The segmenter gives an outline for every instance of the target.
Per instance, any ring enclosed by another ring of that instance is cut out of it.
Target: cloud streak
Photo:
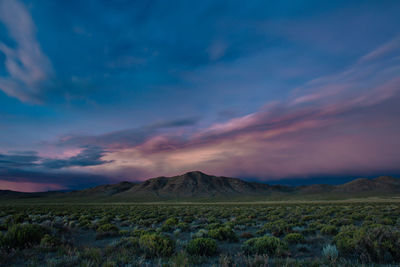
[[[52,169],[59,169],[78,166],[79,167],[101,165],[107,163],[111,163],[100,158],[107,152],[102,149],[98,147],[87,147],[84,149],[75,156],[72,156],[66,159],[45,159],[41,162],[41,166]]]
[[[0,22],[4,24],[8,31],[10,36],[15,43],[14,47],[3,42],[0,42],[0,52],[5,55],[5,67],[9,76],[0,77],[0,89],[8,95],[17,98],[23,102],[34,103],[41,103],[44,90],[52,73],[52,67],[50,62],[46,55],[42,52],[40,45],[35,36],[35,26],[31,16],[25,5],[17,0],[0,0]]]
[[[158,134],[162,131],[171,130],[176,132],[176,129],[194,126],[199,122],[199,118],[195,117],[186,117],[183,118],[155,123],[141,128],[137,128],[122,130],[95,136],[91,135],[67,135],[62,137],[56,144],[60,146],[100,146],[117,149],[125,147],[131,147],[137,145]]]

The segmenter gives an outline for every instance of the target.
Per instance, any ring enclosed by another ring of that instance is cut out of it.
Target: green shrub
[[[191,236],[194,238],[203,238],[208,237],[208,231],[205,229],[199,229],[199,230]]]
[[[94,262],[94,266],[99,266],[102,261],[102,252],[100,248],[90,247],[88,248],[84,248],[82,252],[80,254],[80,258],[92,261],[92,266]]]
[[[3,237],[1,241],[1,246],[7,248],[23,248],[38,244],[46,233],[46,229],[40,225],[30,224],[17,224],[10,227],[7,232]]]
[[[364,228],[360,229],[357,238],[356,250],[360,256],[360,260],[364,262],[372,262],[383,263],[400,262],[400,232],[389,227],[380,225],[370,228]]]
[[[127,238],[122,238],[117,244],[116,246],[120,247],[133,249],[138,250],[140,245],[139,244],[139,239],[136,237],[125,237]]]
[[[205,256],[212,256],[216,254],[218,248],[217,244],[215,240],[210,238],[196,238],[191,240],[188,244],[186,249],[188,253],[192,255]]]
[[[352,226],[346,226],[341,228],[339,232],[334,238],[335,243],[340,253],[345,256],[348,255],[352,255],[355,251],[356,249],[358,230],[356,227]]]
[[[152,234],[156,232],[153,230],[146,230],[140,229],[136,229],[132,231],[131,234],[132,236],[139,237],[146,234]]]
[[[163,232],[170,232],[174,229],[178,222],[176,218],[170,218],[168,219],[164,222],[160,228],[160,231]]]
[[[304,242],[305,239],[303,235],[299,233],[290,233],[285,236],[284,240],[290,244],[296,244]]]
[[[234,231],[229,227],[220,227],[218,228],[209,230],[208,235],[209,237],[222,241],[238,242],[238,238]]]
[[[400,261],[400,232],[387,226],[377,225],[360,228],[359,229],[352,227],[343,227],[339,233],[334,238],[336,244],[341,254],[349,256],[357,255],[360,260],[364,262],[368,262],[389,263],[394,261],[396,262]]]
[[[189,257],[186,252],[182,251],[181,251],[175,255],[174,255],[170,258],[170,262],[172,264],[167,266],[178,267],[183,267],[190,266],[189,263],[190,260]]]
[[[281,255],[286,249],[287,251],[287,245],[278,238],[273,236],[264,236],[262,237],[252,238],[248,240],[244,243],[243,248],[244,253],[249,254],[267,254],[270,256]]]
[[[394,221],[390,218],[386,217],[384,219],[383,217],[380,221],[380,223],[384,224],[385,225],[394,225]]]
[[[216,222],[214,223],[209,223],[207,224],[207,228],[208,230],[215,229],[219,228],[223,226],[220,222]]]
[[[164,225],[167,225],[172,227],[178,224],[178,222],[176,218],[171,218],[167,219],[164,223]]]
[[[175,249],[175,245],[173,241],[169,238],[165,236],[158,234],[145,234],[140,237],[139,242],[140,247],[146,255],[148,257],[164,257],[172,255]]]
[[[266,223],[258,233],[261,234],[265,234],[266,232],[267,231],[271,233],[273,235],[277,237],[281,236],[284,234],[290,233],[292,231],[292,227],[293,225],[287,223],[283,220],[279,220],[267,223]]]
[[[52,236],[48,234],[45,234],[41,240],[40,243],[40,245],[42,248],[53,249],[57,247],[61,244],[61,240],[59,238]]]
[[[336,235],[338,232],[338,230],[336,226],[330,225],[326,225],[321,228],[321,233],[325,235]]]
[[[168,225],[162,224],[164,225],[160,225],[162,226],[158,228],[158,231],[161,232],[171,232],[173,229],[174,228]]]

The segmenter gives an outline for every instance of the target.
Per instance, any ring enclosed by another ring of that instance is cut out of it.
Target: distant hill
[[[302,199],[307,200],[340,199],[363,197],[378,197],[382,196],[389,197],[400,196],[400,179],[384,176],[373,179],[360,178],[341,185],[328,185],[318,184],[303,186],[292,186],[272,185],[256,182],[250,182],[235,178],[213,176],[197,171],[192,171],[179,176],[153,178],[140,183],[123,182],[116,184],[99,186],[82,190],[69,192],[25,193],[4,190],[0,190],[0,199],[36,199],[40,200],[49,198],[53,201],[78,201],[131,202],[184,201],[228,201],[277,200]]]
[[[198,171],[189,172],[182,175],[171,177],[161,177],[150,179],[134,186],[133,187],[117,195],[120,197],[140,196],[150,198],[154,197],[155,199],[159,198],[163,199],[168,198],[186,199],[195,198],[223,198],[249,196],[261,196],[270,194],[275,192],[290,191],[291,187],[273,186],[261,183],[251,182],[247,182],[237,178],[219,177],[205,174]]]
[[[84,197],[107,197],[115,195],[121,193],[130,189],[136,185],[136,183],[133,183],[125,181],[117,184],[106,185],[102,185],[82,190],[69,192],[65,194],[65,196]]]
[[[374,179],[359,178],[347,183],[341,185],[335,186],[333,192],[357,193],[373,192],[378,193],[400,193],[400,179],[386,176],[382,176]]]

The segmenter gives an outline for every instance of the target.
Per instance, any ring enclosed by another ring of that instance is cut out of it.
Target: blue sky
[[[134,180],[198,169],[216,174],[256,178],[263,181],[333,175],[347,176],[397,173],[400,159],[383,162],[374,158],[372,166],[352,154],[354,149],[375,154],[381,158],[399,157],[396,152],[378,152],[377,147],[400,148],[394,137],[399,133],[397,82],[399,75],[400,22],[398,18],[400,1],[123,1],[44,1],[0,0],[0,177],[4,188],[18,189],[18,183],[25,183],[24,190],[71,188],[121,180]],[[308,129],[309,133],[295,132],[296,139],[305,135],[297,143],[287,132],[294,122],[310,125],[316,113],[326,117],[318,117],[319,129]],[[318,153],[333,167],[312,167],[312,161],[297,163],[290,155],[305,156]],[[265,136],[255,135],[254,128],[262,128],[262,133],[285,132],[277,137],[285,147],[266,142]],[[338,157],[345,157],[353,168],[326,155],[338,141],[344,148],[336,152]],[[331,105],[358,98],[363,99],[349,104],[333,115],[325,116]],[[345,144],[354,138],[353,133],[358,134],[363,142],[351,149]],[[11,159],[28,153],[36,156],[16,165]],[[238,128],[244,125],[248,127],[239,131],[241,139],[250,138],[246,146],[238,145]],[[376,124],[360,122],[382,121],[388,120],[375,135]],[[278,172],[277,167],[286,164],[292,172]],[[260,157],[266,162],[275,162],[270,167],[258,160],[263,151],[268,155]],[[80,184],[72,177],[90,177]],[[168,157],[161,154],[165,148],[169,148]],[[316,146],[315,135],[322,140]],[[218,151],[210,152],[210,147],[218,147]],[[241,147],[236,151],[230,151],[232,146]],[[296,114],[308,114],[299,119]],[[35,178],[40,175],[50,178],[44,179]]]

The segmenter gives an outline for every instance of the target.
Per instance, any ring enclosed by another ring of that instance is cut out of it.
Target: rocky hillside
[[[148,197],[150,196],[162,198],[202,198],[248,196],[258,196],[267,195],[276,192],[287,191],[291,189],[289,187],[273,186],[261,183],[251,182],[247,182],[237,178],[219,177],[205,174],[199,171],[195,171],[172,177],[161,177],[150,179],[134,186],[128,190],[127,190],[117,195],[121,197],[144,196]]]

